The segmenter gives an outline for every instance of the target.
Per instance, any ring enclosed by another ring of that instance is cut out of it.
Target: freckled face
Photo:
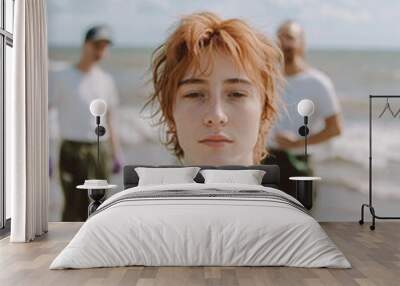
[[[254,164],[253,153],[257,141],[263,104],[262,98],[258,90],[243,70],[237,67],[229,55],[217,53],[209,59],[205,57],[200,58],[200,71],[206,70],[211,72],[203,73],[188,70],[180,82],[173,108],[173,114],[178,141],[184,152],[184,164],[199,164],[222,165],[234,164],[247,165]],[[206,69],[208,62],[212,62],[211,68]]]

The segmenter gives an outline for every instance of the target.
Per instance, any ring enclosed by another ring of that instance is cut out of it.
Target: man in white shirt
[[[309,66],[305,59],[305,41],[303,28],[298,23],[291,21],[287,21],[280,26],[277,32],[278,41],[284,55],[285,64],[284,68],[285,80],[285,86],[282,105],[279,112],[280,116],[276,124],[272,130],[269,144],[271,157],[270,155],[263,163],[276,163],[280,165],[282,178],[281,183],[282,189],[290,193],[294,192],[293,184],[287,179],[291,176],[303,176],[312,174],[312,170],[306,163],[304,153],[304,138],[298,134],[298,129],[303,123],[303,118],[297,113],[297,104],[303,99],[311,99],[314,103],[315,109],[314,114],[310,117],[309,122],[310,133],[307,140],[311,154],[313,145],[320,144],[328,141],[341,133],[341,115],[340,106],[332,82],[326,75],[314,68]]]
[[[95,26],[86,33],[80,59],[78,63],[62,70],[49,74],[49,108],[57,108],[61,141],[59,166],[60,170],[60,178],[65,200],[64,209],[62,216],[62,221],[84,221],[87,217],[88,197],[86,192],[76,191],[76,186],[84,183],[84,179],[107,179],[110,174],[109,158],[111,154],[113,164],[112,170],[115,174],[121,170],[119,143],[112,122],[112,115],[118,103],[117,89],[111,76],[100,68],[97,64],[103,59],[111,42],[111,35],[107,26]],[[97,165],[97,137],[95,133],[96,123],[95,118],[90,112],[89,108],[91,101],[99,98],[105,100],[107,104],[107,112],[104,118],[101,118],[101,123],[106,129],[106,134],[102,138],[100,153],[101,162]]]

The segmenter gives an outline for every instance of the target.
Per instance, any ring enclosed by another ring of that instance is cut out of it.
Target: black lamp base
[[[106,131],[105,127],[100,125],[98,126],[97,126],[95,130],[95,134],[101,137],[101,136],[105,135]]]
[[[309,133],[309,128],[305,125],[304,125],[300,127],[298,131],[299,135],[303,136],[304,137],[308,135]]]

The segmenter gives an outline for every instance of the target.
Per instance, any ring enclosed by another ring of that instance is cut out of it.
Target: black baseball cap
[[[94,26],[87,31],[85,37],[85,42],[90,41],[106,41],[110,44],[112,44],[112,41],[111,30],[108,26],[102,25],[97,25],[99,26]]]

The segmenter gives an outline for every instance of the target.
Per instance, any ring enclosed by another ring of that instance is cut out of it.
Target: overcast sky
[[[223,17],[240,17],[267,34],[273,35],[278,24],[287,19],[295,19],[304,26],[308,43],[311,47],[338,48],[374,48],[393,49],[400,48],[400,31],[399,26],[400,0],[247,0],[205,0],[201,1],[191,0],[74,0],[47,0],[49,41],[51,46],[76,46],[81,43],[84,31],[93,24],[105,23],[111,26],[115,34],[115,46],[155,46],[161,43],[168,34],[168,28],[178,20],[180,16],[194,12],[208,10],[216,13]]]

